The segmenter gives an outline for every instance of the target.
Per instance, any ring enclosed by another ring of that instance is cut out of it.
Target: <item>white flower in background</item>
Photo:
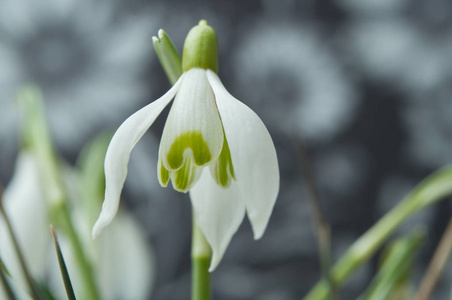
[[[118,220],[97,243],[93,243],[89,237],[88,218],[82,215],[80,207],[73,206],[73,217],[77,219],[78,230],[82,237],[83,245],[93,263],[95,275],[102,299],[148,299],[154,271],[151,251],[144,235],[132,217],[121,210]],[[66,295],[49,229],[48,210],[41,185],[39,172],[35,156],[29,152],[23,151],[19,153],[14,175],[10,183],[5,190],[3,200],[5,210],[9,217],[32,277],[39,282],[48,282],[51,292],[59,299],[64,299]],[[27,284],[21,269],[3,219],[0,216],[0,254],[11,276],[13,284],[17,289],[16,293],[22,293],[28,290]],[[65,259],[76,295],[81,295],[84,288],[82,282],[78,277],[79,273],[72,249],[62,233],[59,237]],[[2,287],[0,283],[0,298],[2,295]],[[73,205],[79,203],[74,201]]]
[[[148,33],[154,22],[158,22],[158,17],[145,10],[130,17],[124,13],[118,16],[120,10],[119,1],[35,0],[15,0],[13,1],[0,1],[0,79],[0,160],[3,166],[11,164],[13,155],[17,150],[17,126],[18,118],[14,101],[17,91],[25,84],[33,83],[39,86],[45,96],[47,114],[56,145],[67,153],[75,154],[73,149],[79,149],[82,142],[98,128],[108,123],[112,123],[134,109],[149,96],[149,83],[143,75],[151,58],[152,46]]]
[[[263,235],[273,208],[279,189],[279,173],[276,152],[271,138],[264,124],[252,110],[229,94],[222,84],[217,74],[217,43],[215,31],[202,20],[199,25],[193,28],[188,35],[184,46],[183,63],[184,72],[179,79],[167,93],[131,116],[121,125],[113,137],[108,149],[105,161],[106,186],[105,199],[100,216],[93,229],[93,237],[97,237],[103,228],[109,224],[115,216],[118,208],[121,193],[127,174],[127,166],[132,149],[171,100],[175,98],[164,128],[159,149],[158,175],[160,184],[165,187],[170,180],[174,188],[182,192],[190,191],[190,196],[194,210],[195,219],[213,250],[213,256],[210,270],[214,269],[221,259],[233,235],[241,224],[246,212],[251,222],[256,240]]]
[[[18,156],[14,175],[4,192],[3,197],[3,206],[9,218],[19,244],[24,254],[24,259],[33,278],[44,278],[45,274],[45,258],[48,252],[50,244],[49,230],[45,202],[43,198],[43,191],[39,181],[39,176],[36,162],[31,154],[27,152],[21,152]],[[3,217],[0,214],[0,255],[18,291],[28,291],[28,285],[21,268],[19,262]],[[3,287],[0,283],[0,291]],[[6,296],[0,298],[7,299]]]

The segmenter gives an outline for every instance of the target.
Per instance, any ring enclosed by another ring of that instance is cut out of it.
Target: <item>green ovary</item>
[[[206,164],[212,160],[212,156],[209,149],[207,144],[202,135],[201,131],[189,131],[178,136],[174,141],[171,147],[166,156],[169,168],[172,170],[177,170],[183,166],[184,162],[184,154],[185,150],[189,148],[192,150],[194,162],[197,166],[202,166]]]

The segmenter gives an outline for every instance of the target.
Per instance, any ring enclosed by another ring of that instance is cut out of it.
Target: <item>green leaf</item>
[[[408,236],[397,240],[391,245],[387,255],[380,269],[369,287],[359,299],[366,300],[385,300],[389,299],[393,291],[398,287],[400,283],[406,282],[409,277],[412,268],[416,257],[418,253],[425,241],[425,230],[418,230]]]
[[[76,299],[72,285],[66,266],[63,255],[60,248],[56,234],[56,233],[52,225],[50,225],[50,229],[54,242],[57,256],[60,269],[64,284],[66,292],[67,295],[69,300],[74,300]]]
[[[1,264],[0,273],[0,281],[4,291],[8,299],[9,300],[15,300],[17,299],[8,281],[7,276],[9,277],[9,275],[0,257],[0,266]]]
[[[6,275],[9,277],[10,277],[10,275],[5,265],[4,264],[2,259],[1,258],[0,256],[0,271],[1,271]]]

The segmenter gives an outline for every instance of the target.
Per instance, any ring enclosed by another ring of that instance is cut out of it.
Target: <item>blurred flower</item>
[[[21,152],[18,156],[14,175],[4,192],[3,197],[3,203],[5,211],[9,218],[20,247],[24,254],[24,259],[33,278],[43,279],[45,275],[45,258],[48,252],[50,244],[50,240],[46,206],[43,197],[43,191],[41,185],[36,162],[30,152]],[[10,238],[4,219],[0,215],[0,255],[5,264],[18,291],[27,291],[28,287],[27,282],[20,266],[18,258]]]
[[[73,213],[84,248],[88,254],[94,268],[102,299],[146,299],[149,294],[153,275],[152,253],[141,230],[131,217],[124,211],[120,212],[118,221],[97,243],[93,243],[89,237],[89,228],[91,224],[87,224],[88,220],[81,209],[79,198],[78,201],[72,201]],[[48,211],[41,184],[36,159],[31,152],[23,151],[19,153],[14,175],[4,194],[3,201],[5,209],[10,219],[27,264],[34,279],[41,283],[47,280],[51,293],[62,299],[66,297],[51,238],[48,225]],[[0,218],[0,254],[19,291],[27,291],[27,286],[10,239],[4,224],[4,220]],[[83,287],[82,282],[78,277],[79,271],[73,256],[73,251],[64,235],[60,235],[60,241],[76,295],[82,294]],[[117,239],[118,235],[125,238]]]
[[[174,102],[167,119],[160,144],[158,169],[159,183],[165,187],[171,179],[174,189],[183,192],[190,191],[196,221],[202,230],[213,250],[211,270],[215,268],[221,259],[232,236],[238,228],[247,212],[257,240],[263,235],[273,208],[279,188],[279,173],[276,152],[271,138],[263,123],[254,112],[227,92],[216,73],[217,67],[217,43],[214,31],[201,21],[188,35],[184,46],[183,63],[184,72],[179,79],[167,93],[131,116],[120,126],[110,142],[105,161],[106,188],[105,199],[100,216],[93,229],[93,237],[97,237],[105,226],[113,220],[118,209],[121,191],[125,181],[130,153],[135,145],[174,97]],[[196,30],[202,31],[202,45],[208,43],[201,54],[191,48]]]

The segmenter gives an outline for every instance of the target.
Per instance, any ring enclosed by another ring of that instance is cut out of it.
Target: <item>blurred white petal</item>
[[[98,281],[103,299],[128,299],[132,300],[147,299],[152,288],[155,272],[155,265],[153,253],[147,242],[145,234],[131,216],[124,212],[118,214],[116,220],[105,232],[99,239],[98,258],[96,269]]]
[[[25,152],[20,152],[17,159],[14,175],[11,181],[8,185],[3,196],[3,205],[12,225],[15,234],[29,270],[34,278],[39,279],[44,279],[44,270],[45,260],[50,238],[45,202],[43,196],[36,162],[32,154]],[[13,278],[17,279],[16,283],[23,288],[27,287],[26,282],[21,270],[18,259],[4,221],[0,215],[0,236],[2,237],[0,245],[0,254],[8,270]]]
[[[33,300],[33,298],[23,289],[17,286],[16,282],[12,281],[14,280],[9,280],[9,285],[17,299],[24,300]],[[3,284],[0,284],[0,299],[8,299],[8,297],[4,289]]]

